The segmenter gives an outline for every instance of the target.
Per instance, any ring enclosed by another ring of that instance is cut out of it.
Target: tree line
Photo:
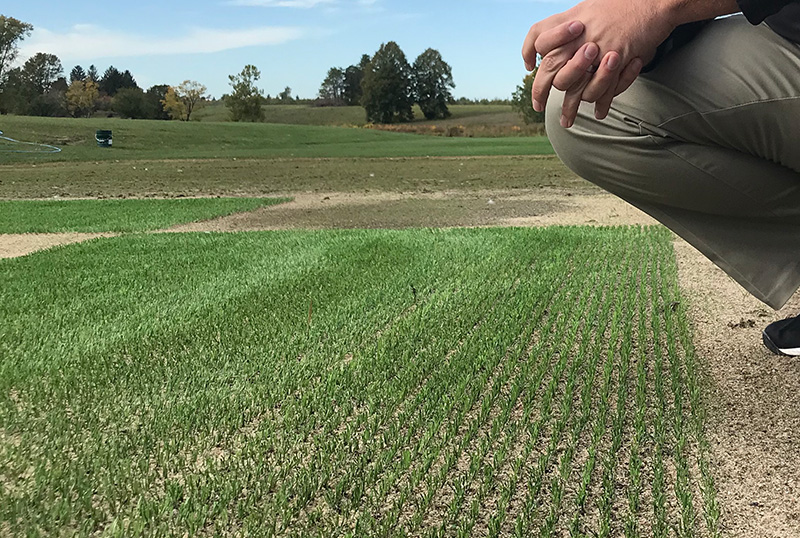
[[[418,57],[413,64],[409,64],[405,54],[396,42],[391,41],[382,45],[373,56],[363,55],[359,63],[346,68],[334,67],[329,70],[319,90],[318,104],[322,106],[349,106],[360,105],[365,108],[367,121],[375,123],[386,123],[405,122],[413,120],[413,105],[418,104],[427,120],[450,117],[448,105],[454,102],[452,91],[455,87],[451,67],[443,59],[439,51],[429,48]]]
[[[155,85],[145,90],[139,87],[131,72],[110,65],[101,76],[95,66],[75,66],[66,78],[60,59],[53,54],[37,53],[19,67],[12,68],[21,42],[32,33],[33,25],[0,14],[0,112],[22,115],[87,117],[102,115],[139,119],[177,119],[189,121],[197,110],[213,100],[206,95],[208,89],[198,82],[187,80],[177,86]],[[328,71],[314,103],[318,106],[363,106],[367,122],[378,123],[408,122],[414,119],[413,105],[418,105],[427,120],[449,118],[449,104],[495,103],[499,101],[454,99],[451,91],[455,88],[451,67],[437,50],[428,48],[411,65],[397,42],[389,41],[372,56],[364,54],[358,63],[345,68],[333,67]],[[269,104],[292,104],[307,102],[293,97],[291,88],[287,87],[275,97],[266,95],[257,85],[262,73],[253,65],[247,65],[240,73],[229,76],[231,92],[222,97],[233,121],[264,121],[263,106]],[[515,93],[511,102],[527,122],[542,121],[530,106],[531,73]]]

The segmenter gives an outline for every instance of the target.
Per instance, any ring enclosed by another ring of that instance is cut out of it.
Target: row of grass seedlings
[[[651,487],[654,519],[653,524],[653,538],[667,538],[670,534],[670,527],[667,510],[667,482],[668,478],[663,455],[668,452],[670,446],[667,430],[667,414],[670,407],[664,383],[664,342],[665,336],[662,326],[663,314],[668,305],[663,304],[660,292],[661,283],[659,269],[660,263],[655,260],[650,277],[650,286],[651,306],[653,313],[651,317],[651,328],[654,345],[653,378],[653,389],[656,395],[655,408],[655,414],[653,418],[653,479]]]
[[[512,463],[512,469],[516,469],[513,487],[506,487],[501,494],[502,499],[507,497],[503,510],[490,517],[487,525],[490,533],[499,533],[502,528],[512,496],[516,488],[522,463],[528,459],[532,451],[537,448],[542,435],[547,427],[551,427],[556,430],[566,422],[562,420],[554,426],[550,424],[552,416],[552,409],[561,380],[566,371],[569,360],[568,345],[564,342],[572,342],[577,331],[581,316],[587,306],[588,297],[583,295],[579,302],[575,300],[579,297],[574,297],[565,304],[558,305],[559,316],[552,340],[561,343],[554,346],[545,335],[530,356],[538,356],[544,348],[548,349],[541,362],[550,365],[556,353],[560,359],[554,366],[554,371],[540,402],[539,420],[532,424],[528,424],[532,409],[533,399],[526,399],[523,410],[524,421],[527,425],[528,440],[522,451],[522,456]],[[490,466],[486,466],[490,472],[481,485],[470,507],[469,517],[459,528],[459,535],[468,535],[476,523],[483,500],[492,486],[491,479],[496,471]],[[572,293],[588,293],[582,286],[585,281],[574,274],[570,281]],[[569,380],[574,378],[578,363],[573,363],[564,385],[569,387]],[[538,384],[542,381],[544,377],[539,377]],[[575,311],[570,310],[578,305]],[[553,331],[547,330],[548,335]]]
[[[624,530],[626,538],[638,538],[642,535],[639,522],[641,513],[642,477],[643,468],[642,447],[647,441],[648,391],[648,323],[653,315],[652,304],[648,299],[648,284],[651,273],[655,270],[653,260],[658,253],[654,252],[651,238],[643,267],[643,273],[639,277],[639,289],[637,299],[638,315],[636,381],[634,428],[634,436],[631,444],[629,460],[628,515],[624,524]]]
[[[662,258],[660,266],[660,292],[663,302],[667,353],[668,353],[672,394],[674,403],[673,434],[675,440],[674,453],[676,472],[675,493],[680,505],[681,511],[677,532],[680,537],[690,537],[695,535],[695,513],[689,466],[688,452],[690,449],[687,429],[692,428],[691,424],[687,427],[684,407],[683,378],[683,365],[677,349],[679,335],[674,326],[673,313],[677,306],[669,293],[668,273],[665,267],[666,261]]]
[[[491,423],[481,427],[487,433],[479,437],[472,435],[464,439],[459,449],[464,469],[456,473],[449,482],[452,495],[449,504],[443,494],[444,515],[438,527],[429,527],[428,535],[444,534],[453,525],[466,504],[468,492],[471,488],[476,495],[471,504],[473,509],[480,508],[491,487],[496,487],[495,476],[507,465],[505,461],[532,411],[532,399],[538,392],[545,375],[552,363],[539,353],[542,343],[540,339],[539,346],[533,347],[531,341],[534,331],[540,330],[542,334],[549,334],[557,324],[558,316],[549,316],[546,326],[540,327],[541,321],[546,311],[560,308],[568,299],[562,295],[566,283],[575,278],[571,270],[556,283],[559,288],[549,295],[549,303],[539,302],[536,313],[529,318],[528,329],[517,342],[514,350],[506,355],[504,361],[515,366],[514,377],[498,380],[498,385],[507,391]],[[542,299],[541,295],[524,298],[522,305]],[[521,405],[521,417],[512,419],[512,412]],[[481,485],[476,488],[472,485],[483,469]],[[440,489],[445,483],[445,474],[441,475],[437,485]],[[502,430],[505,438],[499,447],[495,448]],[[490,450],[493,455],[491,464],[484,464]],[[470,427],[477,432],[479,421],[474,421]],[[520,463],[510,473],[518,476]],[[518,405],[518,401],[525,390],[525,401]],[[470,531],[462,527],[459,532],[463,534]],[[536,374],[531,379],[531,370],[535,367]],[[474,516],[469,523],[475,525]]]
[[[453,385],[442,383],[433,382],[429,380],[426,384],[423,390],[419,390],[414,399],[420,404],[425,404],[431,401],[437,402],[442,396],[441,390],[452,389]],[[448,343],[447,346],[426,350],[428,357],[438,357],[438,362],[441,362],[441,357],[448,353],[447,348],[461,347],[468,338],[464,337],[460,343],[456,344]],[[417,406],[418,413],[415,422],[423,426],[429,419],[428,413],[424,412],[425,407],[421,406]],[[483,319],[496,307],[503,295],[501,294],[494,297],[494,301],[485,299],[478,302],[484,304],[488,303],[493,304],[491,308],[483,314]],[[475,322],[473,318],[468,329],[464,327],[470,338],[472,333],[478,328],[482,321]],[[397,436],[396,439],[400,439],[404,438],[408,439],[417,432],[414,427],[407,427],[405,436]],[[457,311],[464,312],[468,310],[461,305],[452,305],[456,308],[445,308],[444,312],[453,311]],[[429,429],[427,434],[423,435],[423,443],[430,441],[432,439],[435,432]],[[412,459],[407,452],[402,452],[402,456],[397,460],[408,462]],[[395,423],[399,424],[408,423],[404,419],[409,417],[398,416],[394,418]],[[473,297],[482,297],[479,289],[473,294],[467,294]],[[469,286],[471,282],[466,281],[461,283],[462,286]],[[437,369],[436,376],[437,378],[441,377],[441,373]],[[432,317],[436,318],[441,316],[437,313],[433,313]],[[385,447],[379,446],[375,446],[376,450],[381,450]],[[488,286],[481,289],[497,289],[490,286]],[[395,448],[406,445],[396,443]],[[400,451],[393,449],[389,451],[393,453],[397,453]],[[449,413],[450,409],[446,408],[442,411]],[[381,461],[388,463],[387,458],[385,458]],[[485,279],[485,275],[481,275],[481,279]],[[439,391],[433,395],[431,391]],[[349,480],[346,476],[344,480]],[[369,460],[363,460],[365,463]],[[463,380],[461,385],[464,385]],[[446,339],[440,339],[446,341]]]
[[[605,360],[602,365],[602,376],[600,386],[597,393],[596,412],[587,450],[587,457],[580,471],[580,480],[574,502],[573,514],[569,524],[570,536],[583,536],[588,533],[582,530],[587,510],[598,458],[602,457],[601,445],[607,434],[615,368],[616,351],[620,337],[620,313],[630,301],[634,288],[625,284],[634,270],[633,265],[636,261],[629,255],[618,272],[613,295],[607,302],[614,305],[610,322],[599,328],[608,335],[606,346],[596,348],[597,360],[605,351]]]
[[[679,282],[677,272],[677,266],[674,262],[674,249],[671,249],[670,258],[673,262],[669,267],[670,279],[672,290],[673,304],[677,303],[676,312],[680,333],[680,338],[685,359],[686,381],[690,399],[695,441],[698,447],[697,464],[700,470],[701,483],[701,493],[703,498],[705,522],[708,535],[714,538],[718,538],[721,533],[719,526],[721,511],[716,497],[717,493],[713,475],[710,468],[710,446],[705,432],[706,411],[703,401],[701,388],[699,382],[701,374],[698,370],[697,357],[688,321],[687,306],[684,301],[679,300],[682,296],[679,287]]]
[[[635,300],[629,295],[625,305],[626,312],[622,340],[619,347],[619,354],[620,358],[617,391],[616,413],[612,422],[612,441],[611,448],[607,455],[603,471],[602,482],[603,491],[598,502],[601,514],[599,536],[606,538],[611,535],[612,512],[615,492],[615,479],[618,464],[621,459],[620,454],[624,437],[628,406],[631,353],[632,353],[634,318],[638,313],[638,309],[634,306],[640,298]],[[643,259],[641,246],[639,250],[640,256],[637,260],[637,269],[630,274],[634,280],[629,286],[629,290],[634,293],[640,289],[636,284],[643,277],[642,272]],[[641,234],[637,238],[641,244]]]
[[[574,468],[573,460],[586,427],[591,419],[594,407],[592,399],[595,392],[595,381],[603,350],[606,344],[603,337],[611,319],[610,315],[614,292],[619,283],[603,281],[597,290],[598,301],[602,305],[598,316],[596,309],[589,318],[593,320],[592,326],[584,328],[584,337],[577,356],[584,362],[584,375],[580,398],[580,417],[574,423],[566,449],[562,453],[558,467],[558,473],[553,476],[551,488],[550,510],[539,532],[540,536],[553,536],[557,534],[557,526],[561,517],[565,491],[572,477]]]
[[[342,480],[351,485],[352,502],[353,506],[360,506],[363,493],[366,483],[362,472],[364,468],[382,448],[383,436],[375,436],[376,432],[368,427],[360,432],[361,421],[357,420],[349,425],[342,436],[347,439],[358,439],[357,443],[352,444],[345,453],[356,454],[355,465],[348,466],[346,471],[352,471],[351,475],[346,475]],[[394,341],[399,344],[410,341],[419,343],[425,341],[414,336],[423,332],[424,326],[419,321],[419,316],[414,316],[409,320],[413,327],[411,333],[404,337],[397,335]],[[376,416],[380,415],[381,408],[376,402],[384,400],[392,391],[387,389],[385,393],[371,394],[367,410],[361,413],[360,417]],[[400,352],[406,354],[398,362],[394,347],[384,350],[394,356],[396,363],[414,364],[413,358],[414,350],[408,347]],[[369,444],[372,451],[364,451],[364,445],[371,437],[373,442]],[[406,378],[410,381],[419,381],[419,376],[413,375]],[[378,383],[378,386],[389,388],[384,383]],[[390,382],[402,378],[396,376]],[[369,368],[364,368],[366,374]],[[313,472],[311,468],[306,472]]]
[[[515,534],[520,535],[526,534],[531,523],[537,520],[537,511],[538,507],[535,502],[540,495],[545,482],[547,469],[558,445],[558,441],[551,441],[546,452],[540,456],[538,465],[529,480],[528,495],[523,512],[515,527]],[[611,378],[614,367],[614,354],[610,351],[602,369],[604,373],[599,414],[604,431],[605,417],[610,396]],[[608,329],[610,333],[609,350],[613,349],[618,336],[617,334],[619,305],[621,298],[617,290],[617,304],[612,316],[611,325]],[[627,269],[620,269],[617,279],[613,289],[618,290],[622,284],[620,279]],[[540,528],[540,533],[546,534],[547,528]],[[625,258],[624,263],[630,264],[630,260]],[[605,323],[602,328],[609,327]]]
[[[421,485],[425,489],[416,496],[416,509],[407,526],[410,533],[416,532],[431,512],[433,499],[443,505],[442,496],[436,496],[456,464],[479,432],[488,428],[491,436],[497,435],[497,418],[502,412],[499,401],[503,390],[519,368],[518,361],[509,359],[519,354],[526,340],[525,333],[532,330],[529,316],[526,307],[531,304],[532,294],[541,289],[537,286],[532,287],[520,277],[512,300],[508,301],[503,311],[495,312],[494,327],[487,327],[485,334],[475,340],[476,350],[466,349],[452,360],[471,357],[492,357],[492,368],[495,372],[491,379],[471,380],[479,394],[484,395],[480,403],[471,414],[472,406],[463,405],[460,424],[454,424],[440,444],[427,455],[423,466],[425,482]],[[464,419],[477,413],[469,424],[462,424]],[[556,283],[552,277],[547,287],[551,289]]]
[[[512,408],[524,390],[522,409],[522,418],[514,421],[512,431],[507,434],[503,452],[507,451],[518,432],[528,421],[533,409],[533,404],[542,386],[543,379],[553,364],[545,355],[540,353],[544,345],[543,335],[549,334],[557,326],[558,316],[548,316],[549,311],[557,311],[565,304],[570,304],[572,295],[564,296],[566,285],[574,276],[571,268],[565,276],[558,272],[559,281],[555,290],[548,293],[548,303],[539,303],[523,341],[526,348],[517,350],[518,358],[508,357],[504,360],[513,360],[522,361],[523,365],[510,392],[501,420],[508,420]],[[471,423],[470,435],[463,441],[462,456],[464,469],[451,480],[452,498],[446,509],[446,514],[438,528],[429,530],[429,534],[442,534],[454,525],[465,506],[468,492],[475,489],[473,484],[482,468],[482,463],[490,446],[487,436],[477,438],[475,434],[482,423],[476,420]],[[513,474],[517,477],[524,459],[518,458]],[[480,498],[471,503],[473,510],[480,507]],[[547,322],[543,327],[540,322],[547,315]],[[489,431],[494,430],[497,426],[493,423]],[[534,374],[530,374],[535,365]],[[461,534],[468,532],[462,529]]]

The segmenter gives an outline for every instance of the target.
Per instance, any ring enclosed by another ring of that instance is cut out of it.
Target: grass
[[[167,228],[178,224],[205,220],[286,202],[288,199],[276,199],[217,198],[213,199],[131,200],[9,201],[0,201],[0,234],[5,233],[108,232],[139,232]]]
[[[134,236],[89,242],[0,263],[0,532],[13,535],[50,534],[129,536],[239,535],[282,536],[717,536],[719,516],[707,458],[697,372],[669,234],[661,228],[554,228],[315,232]]]
[[[553,150],[546,137],[466,138],[428,137],[363,129],[341,127],[298,125],[174,122],[137,120],[42,118],[3,116],[0,130],[13,139],[56,145],[64,149],[61,153],[48,155],[8,153],[15,146],[0,142],[0,164],[17,163],[86,162],[111,161],[185,159],[256,158],[347,158],[509,155],[529,155],[552,154]],[[114,147],[110,149],[97,148],[94,135],[96,129],[111,129],[114,133]]]

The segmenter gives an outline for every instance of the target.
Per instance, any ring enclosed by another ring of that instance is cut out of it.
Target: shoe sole
[[[780,356],[791,357],[796,357],[800,356],[800,348],[788,349],[782,349],[777,346],[770,338],[764,330],[762,334],[763,341],[766,347],[773,353]]]

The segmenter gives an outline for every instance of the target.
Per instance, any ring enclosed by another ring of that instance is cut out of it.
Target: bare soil
[[[0,234],[0,259],[5,258],[12,258],[24,256],[37,251],[50,248],[57,246],[81,242],[101,237],[111,237],[116,234],[102,233],[59,233],[55,234]]]
[[[738,538],[781,538],[800,535],[800,403],[800,361],[773,356],[761,344],[761,330],[770,322],[800,313],[800,293],[781,311],[776,313],[755,299],[684,241],[675,240],[681,289],[689,300],[697,354],[706,371],[709,436],[723,514],[723,535]],[[174,232],[208,231],[223,232],[262,230],[344,228],[386,228],[473,226],[616,225],[655,224],[651,218],[610,195],[587,189],[537,188],[524,190],[417,192],[306,192],[293,194],[294,202],[209,221],[179,226],[165,231]],[[20,256],[46,248],[112,234],[0,235],[0,258]]]

